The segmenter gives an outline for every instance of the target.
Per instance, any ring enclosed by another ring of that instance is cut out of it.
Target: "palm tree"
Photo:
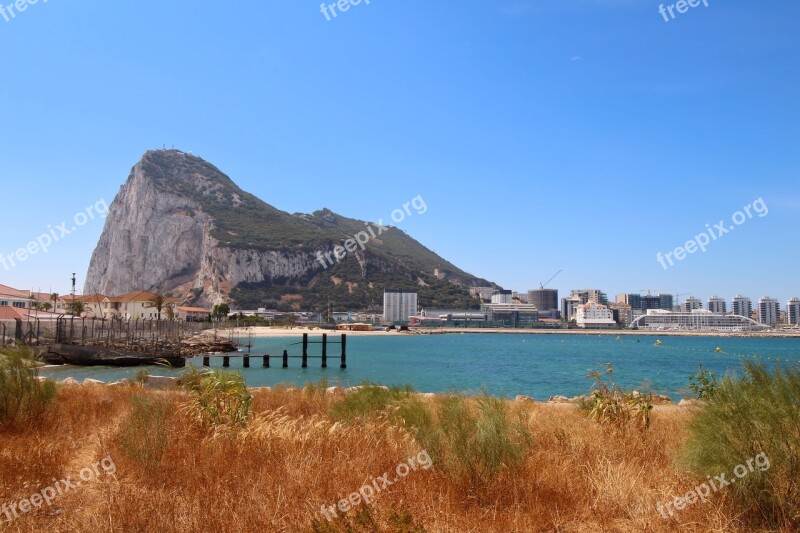
[[[161,314],[163,309],[167,304],[167,300],[165,296],[156,292],[145,304],[145,308],[153,308],[157,310],[158,316],[158,320],[161,321]]]
[[[53,311],[56,312],[57,310],[57,303],[59,298],[59,294],[55,292],[53,292],[50,296],[50,300],[53,301]]]
[[[173,304],[167,304],[165,311],[167,317],[168,318],[166,319],[171,321],[175,319],[175,308]]]
[[[84,302],[76,300],[68,305],[68,314],[75,316],[80,317],[84,314],[88,314],[92,313],[92,308]]]

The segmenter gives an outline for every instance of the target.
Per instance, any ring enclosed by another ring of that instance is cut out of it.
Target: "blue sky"
[[[649,288],[704,298],[712,294],[787,297],[799,295],[797,230],[800,219],[800,33],[800,4],[794,0],[765,1],[711,0],[665,23],[657,1],[623,0],[364,2],[328,22],[315,1],[273,2],[137,1],[93,2],[42,0],[8,21],[0,19],[0,178],[6,227],[0,238],[0,254],[8,254],[102,198],[109,202],[144,151],[164,145],[194,152],[221,168],[242,187],[287,212],[309,212],[324,207],[354,217],[376,221],[418,194],[424,197],[429,211],[402,221],[401,228],[463,269],[516,290],[528,290],[563,269],[552,285],[563,294],[574,288],[600,288],[611,294]],[[103,221],[95,220],[14,268],[0,268],[0,284],[66,292],[74,270],[80,288]],[[770,209],[665,271],[656,259],[760,197]]]

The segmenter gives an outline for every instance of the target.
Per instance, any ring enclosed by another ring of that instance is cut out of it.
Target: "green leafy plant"
[[[199,371],[193,368],[182,376],[181,383],[194,395],[185,409],[198,424],[207,429],[242,428],[246,426],[249,420],[252,404],[252,397],[247,389],[245,381],[241,374],[222,370],[208,371]]]
[[[730,477],[734,467],[762,454],[768,459],[769,469],[756,469],[729,486],[723,489],[757,520],[764,521],[777,528],[796,531],[800,526],[800,367],[784,368],[776,366],[772,371],[760,362],[746,362],[743,375],[729,375],[722,379],[715,393],[689,423],[688,436],[682,455],[683,463],[699,476],[716,476],[724,472]]]
[[[427,403],[417,398],[412,398],[400,404],[395,412],[395,416],[429,454],[434,465],[459,482],[464,481],[478,495],[502,471],[519,467],[523,464],[526,451],[533,445],[533,439],[522,417],[516,418],[509,412],[507,402],[484,394],[473,401],[459,394],[449,394]]]
[[[56,395],[56,386],[52,380],[39,381],[36,363],[29,349],[23,348],[5,348],[0,351],[0,427],[9,427],[22,422],[35,422],[39,420]]]
[[[607,363],[605,370],[592,372],[586,376],[594,380],[591,390],[588,405],[590,418],[602,425],[611,426],[617,429],[624,430],[633,425],[643,430],[650,427],[650,417],[653,406],[651,393],[639,393],[635,391],[628,391],[617,385],[613,377],[613,367],[612,363]]]
[[[702,363],[698,363],[698,371],[690,376],[689,381],[689,389],[693,391],[700,400],[709,400],[713,398],[717,392],[719,385],[714,373],[708,370],[703,370]]]
[[[358,390],[349,392],[340,400],[331,406],[329,415],[334,421],[351,422],[377,414],[387,414],[390,407],[399,401],[410,397],[413,392],[412,386],[393,387],[389,388],[364,381]]]

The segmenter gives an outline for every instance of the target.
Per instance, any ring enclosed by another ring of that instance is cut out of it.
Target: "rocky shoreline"
[[[179,385],[180,377],[156,376],[148,376],[140,381],[130,380],[121,380],[108,383],[96,379],[86,378],[80,382],[70,376],[57,382],[61,385],[70,386],[141,386],[148,389],[176,389]],[[526,395],[516,395],[513,402],[578,407],[584,402],[591,400],[591,395],[585,395],[570,397],[557,395],[549,397],[546,401],[538,400]],[[702,401],[695,399],[681,399],[677,404],[668,396],[652,393],[652,403],[655,409],[660,409],[672,407],[695,407],[703,405]],[[326,394],[338,395],[356,392],[364,387],[358,386],[345,387],[334,386],[326,388]],[[279,387],[261,386],[257,387],[248,387],[249,392],[268,391],[275,390]],[[416,392],[418,397],[432,399],[443,395],[439,393],[423,392]],[[290,386],[284,389],[288,391],[302,390],[302,387]],[[388,391],[388,386],[379,386]],[[634,395],[642,394],[637,391],[633,391]],[[47,379],[40,376],[42,380]]]
[[[38,354],[47,364],[55,365],[131,367],[138,366],[164,365],[175,368],[185,368],[187,358],[208,353],[225,353],[238,351],[238,344],[218,337],[215,332],[204,331],[188,339],[180,340],[180,346],[164,343],[159,344],[113,343],[103,346],[64,344],[52,344]]]

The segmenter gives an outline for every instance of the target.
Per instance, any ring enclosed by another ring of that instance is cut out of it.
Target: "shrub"
[[[136,373],[134,379],[134,383],[138,383],[143,385],[147,383],[150,375],[148,369],[139,369]]]
[[[188,390],[193,393],[193,397],[185,409],[198,424],[205,428],[241,428],[246,426],[250,415],[252,404],[252,397],[247,389],[245,381],[241,374],[222,370],[200,372],[193,369],[183,375],[181,381]]]
[[[650,414],[652,410],[652,394],[628,391],[618,386],[613,379],[613,365],[607,362],[605,371],[595,371],[586,376],[595,380],[591,390],[589,402],[581,405],[588,408],[588,414],[591,419],[602,425],[610,426],[618,430],[626,431],[632,424],[641,429],[647,429],[650,425]]]
[[[709,400],[713,398],[719,387],[719,385],[715,375],[710,370],[703,370],[701,363],[698,363],[698,371],[690,376],[689,381],[689,389],[695,393],[700,400]]]
[[[431,457],[433,464],[457,480],[466,479],[471,489],[480,490],[504,469],[512,469],[522,465],[525,453],[532,443],[532,438],[523,420],[513,419],[504,400],[491,397],[485,394],[473,402],[456,393],[435,399],[432,410],[416,398],[400,405],[395,414],[410,431],[415,438]]]
[[[351,422],[377,414],[387,414],[391,406],[402,400],[409,398],[413,392],[413,388],[409,386],[395,387],[388,388],[375,384],[364,382],[358,390],[349,392],[339,401],[330,408],[330,416],[334,421]]]
[[[0,427],[9,427],[21,422],[33,422],[39,420],[55,396],[56,392],[55,384],[52,380],[39,381],[36,364],[29,350],[21,348],[0,349]]]
[[[772,526],[794,529],[800,527],[800,367],[784,369],[778,365],[772,372],[759,362],[746,362],[743,376],[728,375],[723,379],[714,395],[689,424],[689,436],[683,451],[683,459],[686,465],[699,476],[714,476],[724,473],[730,477],[735,467],[763,453],[768,458],[769,468],[763,471],[756,469],[723,490],[732,495],[744,508],[754,511]]]
[[[137,394],[131,397],[131,411],[122,422],[119,437],[119,442],[124,454],[130,459],[148,468],[156,467],[160,462],[167,445],[167,434],[165,423],[168,406],[164,401]]]
[[[329,382],[328,378],[322,378],[316,383],[308,382],[304,385],[303,390],[306,395],[311,396],[321,395],[325,395],[329,386]]]

